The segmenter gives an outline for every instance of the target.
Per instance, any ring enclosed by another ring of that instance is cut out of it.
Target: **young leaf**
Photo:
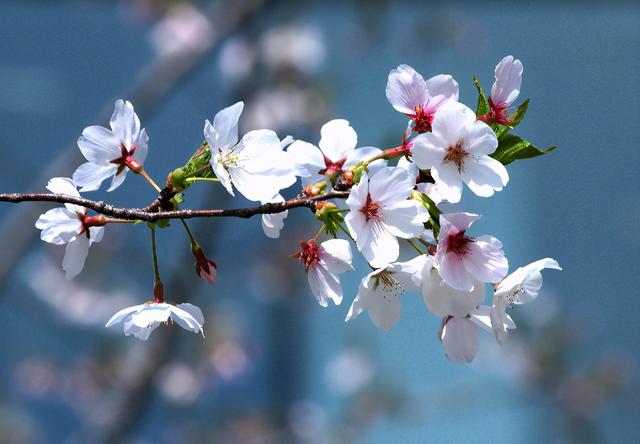
[[[511,134],[504,134],[499,140],[499,145],[496,151],[490,156],[506,165],[516,160],[535,157],[548,153],[556,149],[555,145],[543,150],[536,147],[532,144],[524,140],[519,136]]]
[[[473,81],[478,91],[479,95],[477,104],[476,115],[480,116],[485,114],[489,112],[490,108],[489,101],[481,86],[479,82],[475,76],[473,76]]]

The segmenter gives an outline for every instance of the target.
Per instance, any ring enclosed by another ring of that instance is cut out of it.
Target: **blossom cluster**
[[[294,255],[306,271],[311,292],[321,306],[340,305],[344,297],[339,275],[354,270],[352,244],[372,269],[361,281],[345,319],[350,322],[366,310],[372,322],[386,333],[400,320],[402,293],[420,292],[428,310],[441,319],[440,336],[446,355],[457,363],[471,362],[477,354],[480,329],[491,331],[502,345],[508,330],[516,327],[506,308],[534,300],[542,284],[541,269],[561,269],[557,262],[549,257],[509,272],[509,264],[498,238],[470,234],[471,225],[481,216],[466,212],[445,212],[441,209],[459,203],[465,186],[476,196],[489,197],[505,188],[510,178],[505,166],[516,160],[537,156],[553,149],[541,150],[510,132],[523,119],[529,101],[512,110],[520,92],[523,70],[521,62],[508,55],[495,68],[495,81],[488,98],[475,78],[479,97],[476,111],[459,102],[459,86],[451,75],[437,75],[426,80],[410,66],[401,65],[390,72],[385,93],[391,105],[408,119],[399,145],[393,148],[359,147],[357,133],[346,119],[333,119],[321,127],[318,145],[289,137],[281,140],[272,129],[252,130],[239,137],[238,125],[244,106],[242,101],[218,112],[212,121],[205,121],[202,146],[185,165],[171,172],[164,189],[160,189],[144,170],[149,140],[131,103],[118,100],[109,127],[91,126],[85,129],[77,143],[87,162],[79,166],[71,178],[52,178],[47,187],[52,193],[73,196],[99,189],[103,181],[110,179],[109,192],[121,186],[129,170],[142,176],[167,197],[161,209],[179,209],[184,191],[197,180],[216,182],[233,197],[237,193],[261,205],[287,202],[282,193],[300,180],[298,199],[308,198],[321,227],[316,236],[300,243],[300,250]],[[87,208],[69,203],[44,213],[36,223],[45,242],[67,245],[63,268],[69,280],[82,270],[91,243],[101,241],[105,224],[129,221],[88,214]],[[145,340],[159,324],[173,321],[189,331],[203,333],[204,318],[199,308],[187,303],[173,305],[166,303],[156,261],[153,301],[118,311],[106,325],[123,324],[125,334]],[[216,283],[216,263],[207,258],[183,219],[195,260],[195,272],[208,284]],[[288,213],[282,210],[262,213],[262,228],[266,236],[278,239]],[[401,260],[403,243],[418,254]],[[155,258],[155,230],[162,222],[150,223]],[[492,292],[491,303],[485,303],[488,288]],[[347,200],[328,200],[337,194]]]

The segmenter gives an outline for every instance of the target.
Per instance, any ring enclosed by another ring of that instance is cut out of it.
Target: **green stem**
[[[425,254],[425,252],[420,248],[410,239],[405,239],[409,245],[410,245],[417,251],[422,255],[423,254]]]
[[[191,183],[199,181],[218,182],[220,182],[221,181],[217,178],[213,178],[195,177],[185,178],[184,181],[186,183]]]
[[[193,247],[194,245],[198,245],[197,241],[196,241],[194,236],[185,220],[184,219],[180,219],[181,223],[182,223],[189,238]]]

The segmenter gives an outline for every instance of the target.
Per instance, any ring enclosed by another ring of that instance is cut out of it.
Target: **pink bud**
[[[199,245],[195,245],[192,249],[195,259],[195,270],[199,277],[204,281],[209,284],[213,284],[216,282],[217,274],[217,266],[215,262],[207,258],[204,253],[202,249]]]

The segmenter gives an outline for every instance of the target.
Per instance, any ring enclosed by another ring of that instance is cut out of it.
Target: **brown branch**
[[[298,207],[304,207],[313,208],[315,202],[338,198],[345,198],[349,196],[349,191],[327,193],[319,196],[306,198],[296,198],[280,203],[268,203],[254,207],[231,209],[217,209],[164,211],[156,212],[152,210],[133,208],[125,208],[115,207],[103,201],[96,201],[84,198],[60,194],[42,193],[0,193],[0,202],[18,203],[23,202],[51,202],[75,204],[91,209],[103,215],[122,219],[152,222],[162,219],[184,219],[208,217],[231,217],[248,218],[260,214],[274,214]]]

